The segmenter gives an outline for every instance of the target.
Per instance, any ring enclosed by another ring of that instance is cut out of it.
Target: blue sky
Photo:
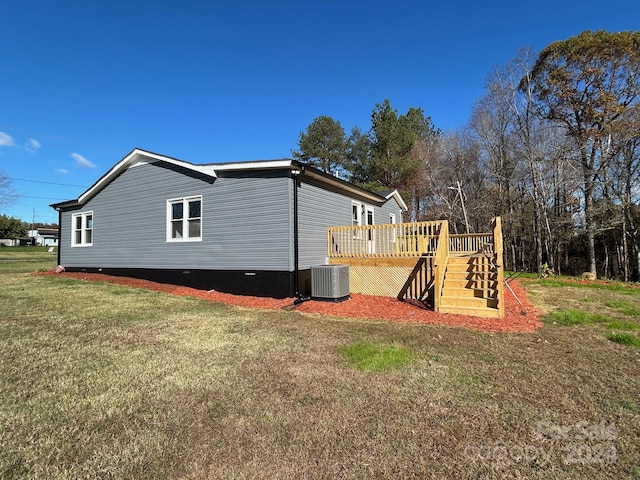
[[[0,9],[0,169],[10,178],[18,198],[10,207],[0,207],[1,213],[36,221],[57,222],[57,213],[47,205],[76,197],[135,147],[199,163],[288,158],[300,134],[315,117],[326,114],[341,122],[347,131],[356,125],[367,131],[373,106],[387,98],[403,114],[410,106],[421,107],[438,128],[447,131],[463,127],[481,94],[488,72],[514,58],[522,46],[538,51],[553,41],[565,39],[586,30],[637,30],[640,26],[640,2],[633,0],[596,1],[592,0],[519,2],[509,1],[377,1],[343,0],[315,2],[293,1],[164,1],[110,0],[106,2],[25,0],[4,3]]]

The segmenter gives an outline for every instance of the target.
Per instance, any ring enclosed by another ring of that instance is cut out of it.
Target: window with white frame
[[[356,227],[362,225],[362,207],[361,203],[353,201],[352,204],[352,226]],[[362,233],[358,228],[352,237],[355,239],[361,239]]]
[[[78,213],[72,215],[72,231],[71,246],[92,246],[93,240],[93,211]]]
[[[361,219],[361,204],[358,202],[353,201],[355,202],[352,202],[352,226],[359,226],[362,224]]]
[[[198,241],[202,240],[202,196],[175,199],[167,200],[167,242],[193,241]]]
[[[395,224],[396,222],[396,216],[394,213],[390,213],[389,216],[389,223],[391,224]],[[391,235],[391,239],[392,243],[396,243],[396,239],[397,233],[395,228],[393,228],[392,231]]]
[[[365,211],[365,225],[370,226],[368,225],[373,225],[375,224],[374,217],[374,208],[371,206],[366,205],[364,209]],[[373,241],[373,237],[374,233],[372,229],[368,229],[367,232],[367,236],[369,241]]]

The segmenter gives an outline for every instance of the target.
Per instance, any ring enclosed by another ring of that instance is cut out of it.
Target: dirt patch
[[[490,332],[508,332],[525,333],[535,331],[542,325],[538,317],[540,313],[528,300],[526,293],[518,281],[512,281],[510,286],[523,304],[524,310],[509,291],[505,291],[505,317],[501,319],[488,319],[471,316],[439,313],[388,297],[353,294],[349,300],[342,302],[307,301],[296,307],[296,311],[309,314],[316,314],[340,317],[359,318],[463,327]],[[119,277],[102,274],[77,272],[55,273],[51,271],[43,273],[90,281],[106,282],[157,291],[180,296],[186,296],[248,308],[279,309],[292,305],[294,299],[278,299],[236,295],[214,291],[210,292],[182,286],[173,285],[126,277]]]

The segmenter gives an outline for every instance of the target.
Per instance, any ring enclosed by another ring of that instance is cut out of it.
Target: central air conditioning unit
[[[320,265],[311,267],[311,298],[316,300],[339,301],[346,300],[349,296],[349,265]]]

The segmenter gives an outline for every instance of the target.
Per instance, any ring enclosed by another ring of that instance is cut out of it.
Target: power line
[[[39,199],[48,200],[66,200],[68,199],[61,198],[41,197],[37,196],[17,195],[12,195],[12,197],[23,198]]]
[[[75,187],[84,188],[88,188],[84,185],[78,185],[61,183],[44,181],[26,179],[10,177],[5,177],[11,180],[28,182],[35,183],[54,185],[61,186]]]

